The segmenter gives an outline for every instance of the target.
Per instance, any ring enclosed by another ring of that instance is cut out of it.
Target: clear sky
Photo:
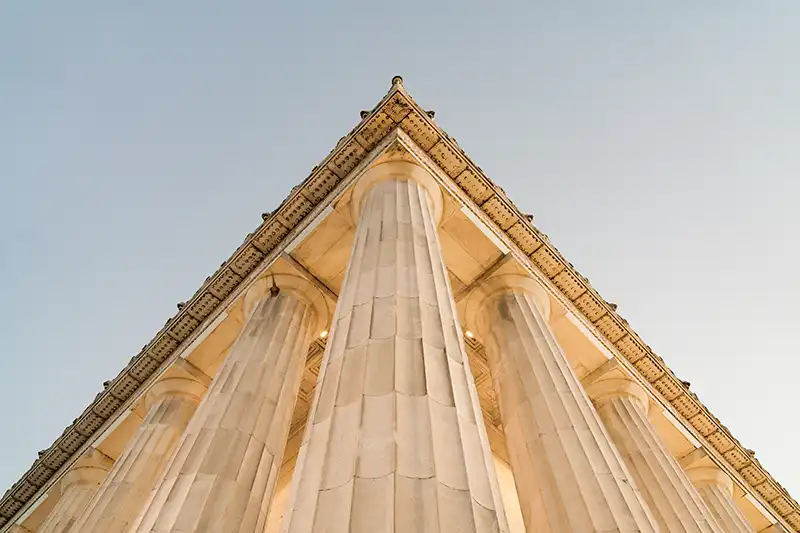
[[[387,91],[392,75],[403,74],[407,89],[516,202],[608,300],[618,303],[622,315],[795,497],[800,499],[800,462],[797,458],[800,354],[800,290],[797,211],[800,168],[800,2],[773,0],[522,2],[518,5],[483,2],[285,2],[146,2],[3,2],[0,6],[0,227],[0,278],[3,284],[0,318],[0,493],[14,482],[155,332],[260,222],[359,119]]]

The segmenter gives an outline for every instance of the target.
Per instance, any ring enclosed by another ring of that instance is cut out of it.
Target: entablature
[[[532,223],[532,217],[520,212],[500,189],[405,91],[400,78],[395,78],[389,92],[306,178],[274,212],[264,214],[262,222],[187,302],[178,305],[178,311],[113,380],[105,383],[102,391],[49,448],[41,452],[32,466],[0,500],[0,527],[7,525],[37,501],[86,448],[127,412],[154,380],[224,314],[242,312],[234,307],[243,291],[290,247],[299,246],[308,227],[345,194],[351,181],[391,147],[398,144],[436,177],[444,189],[466,208],[470,217],[498,247],[500,262],[512,259],[549,289],[552,299],[569,312],[605,349],[639,377],[656,400],[684,426],[756,503],[769,510],[775,520],[800,532],[800,506],[761,465],[750,450],[745,449],[689,389],[689,384],[679,379],[616,311],[616,305],[606,301]],[[452,287],[457,294],[470,287]]]

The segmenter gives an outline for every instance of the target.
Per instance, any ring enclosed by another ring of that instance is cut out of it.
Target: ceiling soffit
[[[5,494],[0,502],[0,527],[8,523],[50,485],[55,475],[71,462],[93,436],[104,430],[121,410],[179,350],[189,344],[209,322],[236,297],[260,266],[274,258],[282,243],[289,242],[302,230],[302,223],[321,210],[323,201],[336,189],[341,190],[345,180],[390,133],[397,130],[399,137],[409,137],[424,156],[438,166],[436,174],[449,177],[448,189],[469,203],[479,216],[490,223],[516,256],[539,278],[543,278],[558,297],[577,313],[611,350],[618,353],[626,366],[640,375],[668,408],[685,420],[694,433],[737,479],[744,483],[754,497],[764,503],[789,526],[800,533],[800,506],[760,464],[752,451],[745,449],[720,422],[632,329],[616,311],[616,306],[605,301],[535,226],[531,218],[518,210],[500,187],[493,183],[469,158],[453,139],[434,123],[431,115],[420,108],[403,88],[401,79],[395,78],[389,92],[370,112],[362,113],[362,120],[290,194],[275,211],[263,215],[263,221],[220,267],[141,350],[118,376],[108,382],[94,400],[49,448],[40,452],[34,464]]]

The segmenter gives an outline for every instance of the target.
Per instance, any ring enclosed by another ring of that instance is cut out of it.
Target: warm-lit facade
[[[387,94],[359,123],[199,289],[62,434],[0,501],[0,532],[213,532],[358,533],[403,532],[800,532],[800,507],[674,374],[533,224],[408,95],[398,77]]]

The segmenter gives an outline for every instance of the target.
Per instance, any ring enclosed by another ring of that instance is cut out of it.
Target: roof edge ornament
[[[297,215],[297,202],[312,209],[339,183],[392,131],[399,127],[423,153],[457,184],[468,200],[478,207],[526,259],[526,265],[548,282],[553,296],[563,300],[598,338],[614,350],[629,369],[654,385],[656,379],[678,394],[671,399],[656,389],[658,400],[686,425],[686,429],[703,442],[704,448],[766,513],[786,530],[800,533],[800,506],[761,464],[673,373],[666,364],[553,245],[545,234],[509,200],[504,192],[406,92],[400,76],[394,76],[390,90],[373,109],[374,115],[364,119],[344,137],[303,182],[304,191],[295,189],[273,212],[262,215],[263,221],[216,271],[204,281],[200,288],[109,384],[0,499],[0,533],[6,533],[12,522],[28,512],[40,496],[47,493],[76,460],[80,451],[91,445],[123,407],[112,408],[99,429],[92,430],[98,416],[117,401],[127,402],[143,392],[142,383],[153,375],[157,366],[146,366],[153,359],[159,364],[180,357],[181,345],[195,339],[203,326],[229,299],[239,296],[244,289],[242,282],[256,270],[259,256],[274,258],[289,232],[294,231],[305,215]],[[281,290],[290,289],[281,278]],[[129,388],[130,379],[140,384]],[[144,362],[147,371],[136,366]],[[262,288],[270,288],[264,279]],[[201,302],[210,299],[212,306]]]

